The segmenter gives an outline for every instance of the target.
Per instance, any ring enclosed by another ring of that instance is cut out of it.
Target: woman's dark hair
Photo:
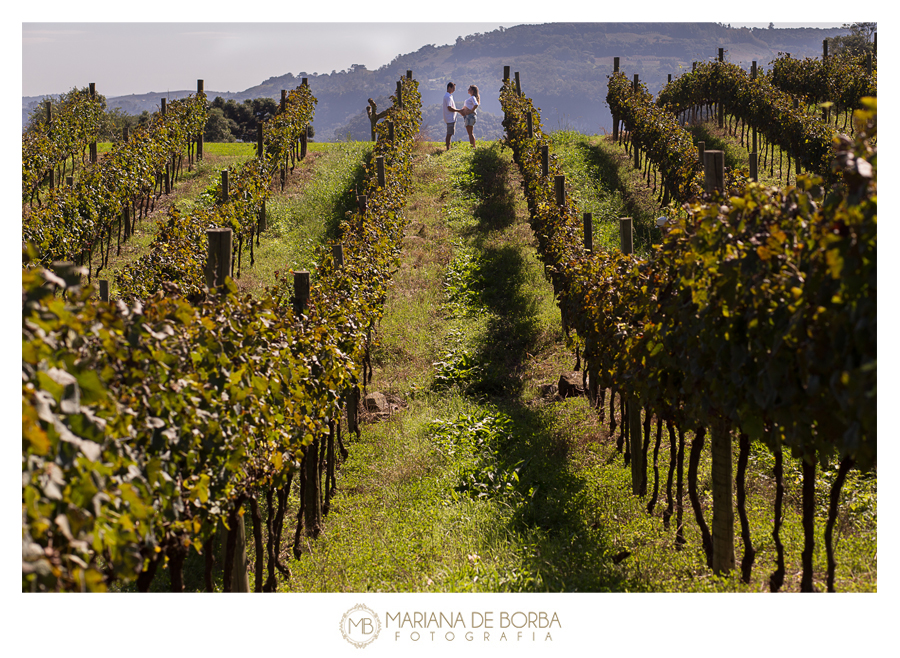
[[[447,84],[447,88],[448,92],[451,86],[455,86],[453,82],[448,82]]]

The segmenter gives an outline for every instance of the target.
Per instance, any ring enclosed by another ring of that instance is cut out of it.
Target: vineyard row
[[[562,173],[552,158],[541,158],[542,149],[553,141],[540,130],[540,114],[506,75],[501,95],[507,139],[521,172],[539,250],[556,293],[567,332],[574,330],[572,345],[581,349],[588,388],[603,418],[605,389],[619,392],[626,414],[625,453],[631,466],[634,494],[646,494],[650,418],[668,426],[673,447],[678,433],[678,479],[680,483],[686,430],[695,432],[689,455],[688,492],[703,540],[709,568],[721,574],[735,566],[733,493],[736,484],[743,545],[742,577],[749,582],[754,552],[743,506],[746,494],[740,465],[735,482],[732,472],[732,432],[738,432],[738,464],[745,464],[751,440],[768,446],[779,465],[783,449],[803,460],[804,551],[801,589],[812,590],[813,501],[817,465],[837,459],[841,473],[834,485],[825,536],[830,590],[835,567],[831,538],[841,484],[849,468],[871,469],[876,462],[876,210],[876,101],[870,98],[856,118],[856,140],[844,142],[830,166],[841,183],[826,191],[822,177],[801,176],[796,186],[777,191],[751,184],[730,199],[714,193],[690,201],[686,219],[669,221],[662,241],[645,260],[626,253],[586,250],[581,240],[582,219],[566,194],[559,195],[554,183]],[[714,511],[711,530],[705,521],[696,491],[698,458],[710,433]],[[770,580],[774,590],[783,582],[783,570]],[[642,446],[640,408],[645,409],[645,436]],[[775,509],[775,537],[782,512]]]
[[[365,383],[369,342],[397,261],[405,222],[402,210],[411,181],[411,152],[422,116],[417,82],[406,79],[387,121],[377,125],[378,141],[366,170],[359,211],[340,224],[341,244],[321,249],[316,279],[296,272],[294,299],[239,297],[232,282],[215,279],[215,290],[193,300],[163,294],[110,304],[90,300],[91,291],[73,279],[71,286],[33,260],[23,271],[23,590],[103,590],[116,581],[147,590],[159,567],[167,563],[173,589],[181,589],[184,560],[192,550],[205,558],[207,588],[211,590],[217,525],[226,526],[224,590],[241,589],[240,531],[244,509],[249,510],[257,558],[255,590],[268,592],[277,588],[277,573],[287,571],[279,557],[288,494],[293,478],[300,478],[302,501],[293,549],[298,553],[302,534],[317,536],[335,484],[334,469],[339,455],[346,456],[338,421],[346,409],[351,430],[361,378]]]

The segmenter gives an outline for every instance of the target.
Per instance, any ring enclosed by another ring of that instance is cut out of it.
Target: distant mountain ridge
[[[315,114],[316,141],[369,138],[369,126],[364,110],[370,97],[384,107],[398,80],[411,70],[422,94],[425,130],[432,139],[443,139],[443,126],[439,105],[449,80],[457,83],[457,106],[466,98],[465,88],[474,83],[479,89],[482,100],[476,134],[480,139],[494,139],[502,135],[498,95],[504,65],[520,73],[523,91],[540,107],[546,129],[570,127],[587,133],[611,130],[611,118],[605,103],[607,77],[612,71],[613,57],[620,57],[620,68],[630,76],[636,73],[654,94],[666,83],[667,77],[690,69],[692,62],[710,60],[724,47],[726,60],[748,68],[754,59],[763,68],[783,51],[797,58],[821,56],[823,39],[849,33],[844,29],[795,28],[767,29],[734,28],[716,23],[550,23],[537,25],[524,25],[458,37],[455,44],[438,47],[429,43],[373,71],[360,64],[332,74],[288,73],[276,76],[241,92],[206,92],[210,99],[280,98],[281,90],[295,88],[306,76],[318,101]],[[193,90],[108,97],[108,104],[130,114],[158,110],[161,98],[176,99],[192,94]],[[23,125],[28,113],[43,97],[23,98]]]

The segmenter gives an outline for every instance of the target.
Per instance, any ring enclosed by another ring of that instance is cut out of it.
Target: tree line
[[[279,104],[274,98],[257,98],[238,101],[217,96],[209,105],[208,118],[204,131],[204,142],[256,142],[258,124],[278,115]],[[123,132],[127,128],[129,132],[139,126],[149,124],[152,114],[146,110],[138,115],[131,115],[118,108],[109,108],[105,95],[97,95],[103,111],[98,132],[98,141],[107,142],[117,142],[122,140]],[[43,102],[38,104],[29,114],[24,133],[35,130],[46,121],[46,110]],[[66,99],[78,90],[74,90],[67,94],[43,99],[51,103],[51,115],[55,116]],[[307,135],[308,139],[314,138],[315,129],[310,124]]]

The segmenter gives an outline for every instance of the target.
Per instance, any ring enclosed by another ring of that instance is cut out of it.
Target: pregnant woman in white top
[[[480,104],[480,95],[477,86],[471,85],[468,89],[469,96],[466,100],[463,108],[460,112],[465,118],[465,126],[468,134],[471,147],[475,148],[475,138],[473,133],[473,129],[476,122],[477,113],[476,112],[477,108]]]

